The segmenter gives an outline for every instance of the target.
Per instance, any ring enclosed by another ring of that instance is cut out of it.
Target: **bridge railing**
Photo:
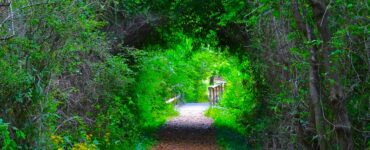
[[[221,99],[226,87],[226,82],[220,82],[222,83],[218,83],[214,85],[209,86],[208,89],[208,96],[209,102],[212,106],[213,105],[217,104],[220,100]]]
[[[165,102],[167,104],[172,103],[176,105],[179,101],[181,98],[181,94],[179,94],[174,97],[170,99]]]

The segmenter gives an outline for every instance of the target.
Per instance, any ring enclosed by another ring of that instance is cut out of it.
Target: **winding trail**
[[[159,132],[159,144],[152,149],[154,150],[217,150],[215,130],[212,126],[213,120],[204,116],[204,112],[208,109],[209,105],[208,103],[189,103],[178,107],[176,111],[179,111],[180,115],[170,120],[163,126]]]

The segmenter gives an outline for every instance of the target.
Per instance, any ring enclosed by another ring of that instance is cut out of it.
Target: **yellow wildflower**
[[[78,144],[74,144],[72,148],[72,150],[96,150],[97,148],[98,147],[94,144],[79,143]]]
[[[90,142],[91,140],[92,134],[87,134],[86,136],[86,140]]]
[[[88,150],[88,149],[85,143],[77,143],[79,144],[74,144],[72,148],[72,150]]]
[[[54,144],[59,145],[61,143],[62,143],[63,140],[62,137],[55,135],[51,135],[51,139]]]

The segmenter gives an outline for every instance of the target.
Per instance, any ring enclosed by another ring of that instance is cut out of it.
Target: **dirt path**
[[[212,119],[208,118],[204,116],[204,111],[206,111],[208,107],[208,103],[189,103],[181,106],[177,109],[180,113],[179,116],[168,121],[160,131],[159,134],[159,144],[153,148],[156,150],[217,150],[215,131],[211,126],[213,122]]]

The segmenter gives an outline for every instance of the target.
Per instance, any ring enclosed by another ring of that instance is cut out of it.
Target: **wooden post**
[[[216,91],[217,95],[216,100],[215,99],[216,103],[217,103],[219,99],[219,85],[216,86]]]
[[[221,89],[223,95],[224,91],[224,83],[221,84],[221,87],[222,91]]]
[[[212,103],[214,106],[215,102],[215,98],[216,94],[215,96],[215,90],[213,86],[212,89]]]
[[[208,96],[209,102],[212,106],[212,87],[208,87]]]

